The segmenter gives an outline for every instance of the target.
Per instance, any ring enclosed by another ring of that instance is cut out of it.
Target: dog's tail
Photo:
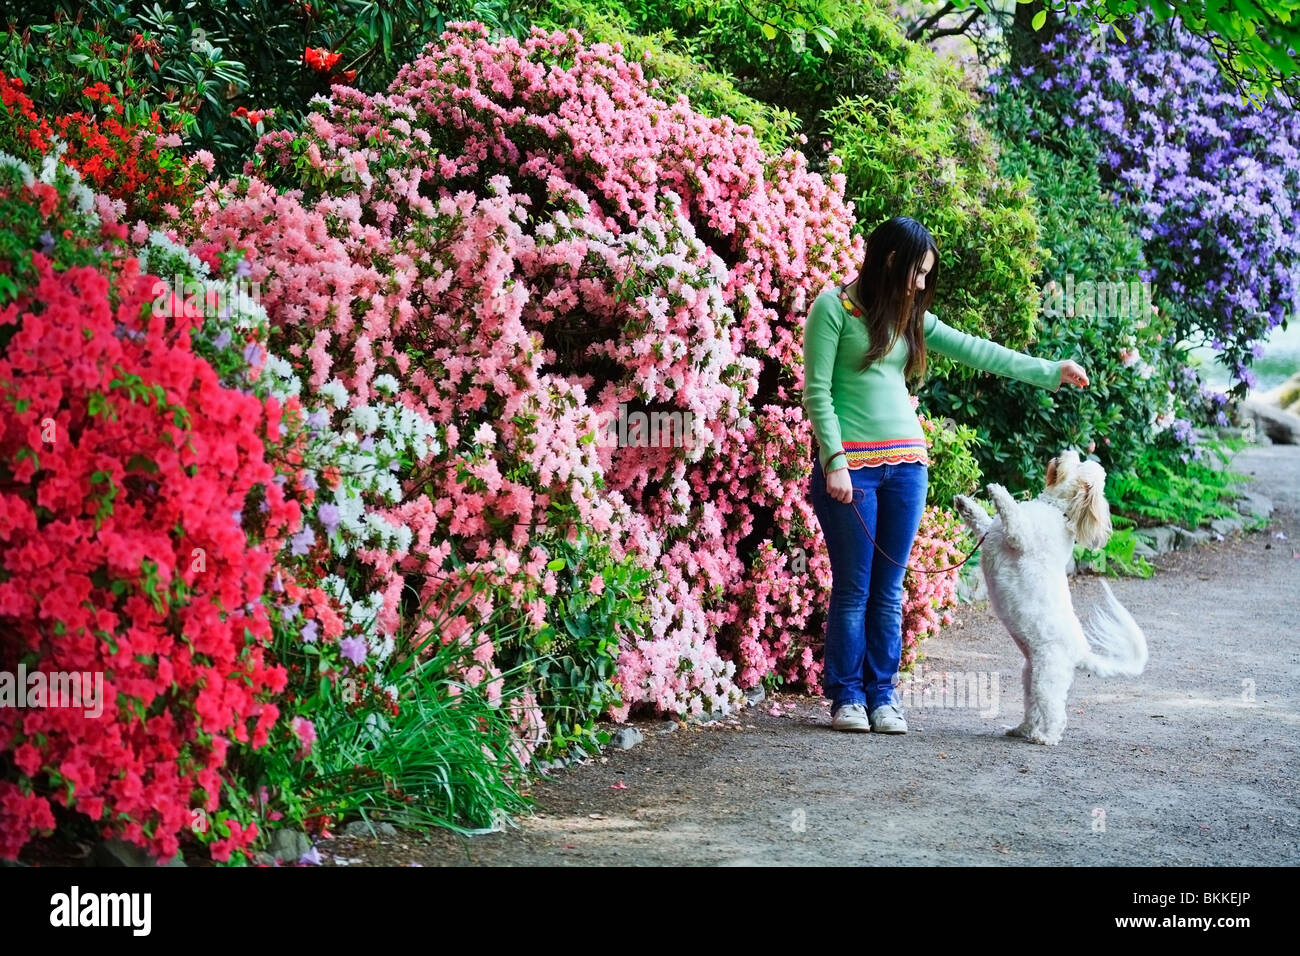
[[[1101,584],[1105,594],[1104,600],[1093,605],[1086,620],[1082,622],[1084,633],[1091,647],[1089,654],[1079,664],[1079,668],[1100,678],[1137,676],[1144,670],[1148,655],[1145,637],[1141,629],[1129,613],[1119,602],[1103,579]]]

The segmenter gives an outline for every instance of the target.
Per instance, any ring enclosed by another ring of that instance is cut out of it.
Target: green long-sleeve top
[[[849,468],[913,461],[929,464],[924,436],[903,377],[909,348],[901,335],[890,352],[863,372],[860,366],[870,344],[866,326],[841,289],[832,286],[817,297],[808,313],[804,334],[804,384],[803,407],[811,423],[824,469],[830,457],[843,450]],[[1061,362],[1033,357],[950,327],[927,310],[923,321],[927,349],[968,365],[1054,391],[1060,386]],[[837,459],[831,470],[843,464]]]

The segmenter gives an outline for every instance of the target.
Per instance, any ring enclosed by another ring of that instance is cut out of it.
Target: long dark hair
[[[898,336],[902,335],[910,348],[904,375],[911,380],[924,377],[926,366],[924,315],[933,301],[939,275],[939,256],[936,242],[930,232],[916,220],[909,217],[895,217],[879,225],[867,239],[864,259],[857,281],[858,296],[864,309],[863,318],[871,343],[862,362],[863,371],[894,349]],[[924,290],[918,297],[913,288],[915,275],[923,263],[927,251],[934,254],[934,265]]]

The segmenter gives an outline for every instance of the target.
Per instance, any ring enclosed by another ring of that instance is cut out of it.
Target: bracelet
[[[842,455],[846,457],[846,462],[847,460],[846,452],[841,450],[842,451],[837,452],[827,459],[823,467],[824,471],[836,457],[838,457]]]

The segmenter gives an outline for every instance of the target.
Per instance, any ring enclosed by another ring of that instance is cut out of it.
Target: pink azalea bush
[[[815,688],[830,570],[807,497],[811,432],[800,407],[802,319],[816,294],[855,268],[862,254],[838,173],[825,180],[809,171],[800,152],[767,157],[748,128],[696,114],[684,98],[668,103],[617,46],[585,45],[574,31],[490,42],[481,24],[455,24],[379,96],[335,86],[331,100],[317,99],[304,134],[267,134],[242,176],[201,197],[180,237],[202,258],[239,251],[271,323],[269,345],[299,379],[306,418],[335,433],[356,458],[333,493],[319,495],[305,525],[337,599],[369,628],[357,660],[383,657],[419,605],[468,595],[470,579],[490,581],[436,637],[462,642],[499,607],[514,607],[548,646],[580,638],[590,603],[627,610],[604,620],[616,641],[620,697],[608,706],[618,720],[639,704],[678,714],[728,710],[748,687],[766,679]],[[503,646],[476,638],[474,681],[500,682]],[[677,415],[684,428],[657,438],[635,423],[639,412]],[[634,566],[655,573],[644,599],[610,586]],[[585,559],[561,590],[556,558],[582,537]],[[928,622],[942,593],[914,596],[909,616]]]

